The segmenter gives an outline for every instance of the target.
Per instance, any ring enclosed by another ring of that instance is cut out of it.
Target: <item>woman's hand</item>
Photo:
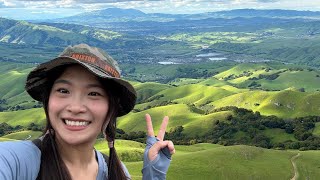
[[[158,139],[158,141],[152,145],[152,146],[148,152],[148,158],[151,162],[152,161],[158,156],[160,150],[166,147],[168,147],[168,149],[171,155],[175,153],[175,150],[173,142],[169,140],[165,140],[164,142],[164,137],[165,133],[169,118],[168,116],[165,116],[163,119],[160,129],[156,138]],[[151,116],[148,114],[145,115],[145,116],[147,127],[147,135],[151,137],[155,137],[152,123]]]

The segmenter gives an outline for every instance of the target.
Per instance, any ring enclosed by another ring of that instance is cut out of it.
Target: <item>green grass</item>
[[[290,159],[300,151],[289,151],[273,150],[241,145],[233,146],[224,146],[212,144],[195,144],[197,145],[185,146],[176,145],[176,154],[172,156],[172,161],[167,175],[167,179],[181,179],[185,180],[198,179],[200,174],[202,179],[260,179],[264,180],[275,179],[291,179],[294,173]],[[318,160],[320,155],[320,151],[303,151],[296,161],[300,177],[299,179],[306,179],[308,174],[313,180],[320,176],[320,172],[318,169],[320,165]],[[142,162],[125,162],[126,165],[133,179],[141,179],[141,172]]]
[[[22,131],[18,132],[12,133],[1,137],[4,138],[13,139],[20,140],[24,140],[28,139],[32,140],[37,138],[41,136],[42,134],[42,132],[38,131]]]
[[[279,117],[285,118],[289,118],[300,117],[311,115],[319,116],[320,98],[320,92],[300,92],[293,90],[288,90],[272,92],[258,91],[253,91],[235,94],[210,103],[212,105],[218,107],[222,107],[226,106],[231,105],[248,109],[253,109],[251,110],[258,111],[264,115],[275,115]]]
[[[313,130],[313,134],[319,136],[320,136],[320,122],[316,123],[315,124],[315,129]]]
[[[194,104],[198,106],[206,104],[211,101],[217,100],[236,93],[233,92],[220,87],[209,86],[196,84],[189,84],[187,85],[186,85],[175,87],[161,91],[155,95],[164,95],[164,97],[160,99],[162,100],[171,101],[179,103],[188,104]]]
[[[305,71],[297,71],[287,72],[281,73],[279,77],[273,81],[263,80],[256,81],[263,86],[260,86],[265,89],[271,89],[269,90],[279,89],[277,90],[285,89],[288,87],[292,87],[298,89],[303,88],[306,90],[304,91],[312,92],[318,90],[320,90],[320,86],[319,81],[320,83],[320,78],[315,76],[320,74],[314,71],[309,71],[303,70]]]
[[[2,107],[6,107],[18,105],[22,105],[28,107],[29,107],[35,104],[35,103],[31,101],[31,99],[24,90],[25,81],[27,75],[31,69],[29,64],[16,64],[10,63],[0,62],[0,73],[1,71],[0,77],[1,81],[0,82],[0,99],[6,99],[6,104],[0,104]]]
[[[12,139],[0,137],[0,142],[5,141],[14,141],[16,139]]]
[[[143,154],[145,146],[146,145],[138,142],[126,140],[116,140],[115,143],[115,147],[118,155],[121,160],[127,162],[142,161],[143,159]],[[96,141],[95,148],[98,150],[106,154],[107,155],[109,155],[109,150],[108,145],[106,140],[102,139],[99,139]]]
[[[204,80],[205,79],[201,79],[187,78],[178,78],[174,79],[175,80],[169,82],[169,84],[171,84],[177,86],[185,85],[190,84],[196,84]]]
[[[221,111],[223,112],[212,113],[207,115],[203,115],[195,118],[194,120],[192,119],[191,118],[192,121],[183,125],[184,129],[183,134],[184,134],[191,137],[202,136],[206,134],[209,130],[213,128],[215,124],[214,123],[219,120],[220,121],[224,121],[228,116],[233,114],[232,112],[228,111]]]
[[[146,128],[145,123],[145,114],[148,113],[151,115],[155,131],[157,132],[157,131],[160,127],[160,125],[164,116],[168,115],[170,118],[169,123],[167,129],[173,128],[177,126],[182,125],[186,123],[191,121],[190,118],[199,117],[200,115],[196,113],[192,113],[187,105],[183,104],[174,104],[176,105],[171,105],[153,108],[146,111],[143,111],[135,113],[131,113],[123,117],[119,118],[118,123],[118,127],[126,132],[135,131],[145,131]]]
[[[320,156],[320,151],[304,151],[299,153],[302,155],[296,159],[298,160],[296,160],[299,176],[299,179],[318,179],[320,176],[320,160],[319,162]]]
[[[216,75],[214,77],[218,79],[224,79],[229,76],[233,74],[239,76],[240,74],[244,74],[244,72],[252,72],[252,73],[256,71],[256,70],[260,70],[264,68],[264,69],[269,67],[268,65],[261,63],[262,64],[247,63],[243,63],[238,65],[237,65],[231,68]]]
[[[119,118],[118,123],[118,128],[122,129],[126,132],[137,131],[146,131],[145,116],[146,112],[150,114],[152,118],[154,131],[157,134],[164,116],[168,115],[170,119],[167,127],[167,131],[178,126],[182,126],[185,128],[184,133],[188,136],[199,134],[205,134],[217,119],[221,121],[225,120],[227,116],[232,113],[227,111],[225,112],[221,112],[213,113],[206,115],[200,114],[193,112],[191,108],[184,104],[175,104],[172,105],[157,107],[149,109],[148,110],[135,113],[131,113],[123,117]]]
[[[280,129],[276,128],[278,129],[267,129],[263,131],[264,135],[265,135],[270,138],[271,138],[271,142],[274,144],[275,143],[283,142],[289,140],[296,141],[296,139],[295,139],[293,134],[287,134],[284,129]]]
[[[45,122],[45,118],[46,120],[44,112],[42,108],[35,108],[31,109],[18,111],[0,112],[0,123],[6,122],[8,124],[12,126],[16,126],[19,125],[23,126],[27,126],[32,122],[39,125],[44,125],[46,121]]]
[[[154,95],[159,92],[166,89],[171,87],[171,86],[164,84],[157,83],[151,82],[142,83],[136,82],[132,85],[134,85],[135,89],[137,92],[137,100],[138,102],[143,101]]]

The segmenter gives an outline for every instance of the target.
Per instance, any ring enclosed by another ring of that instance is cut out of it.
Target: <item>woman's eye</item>
[[[92,96],[101,96],[101,94],[97,92],[90,92],[89,95]]]
[[[60,88],[56,90],[60,93],[66,94],[70,92],[66,89]]]

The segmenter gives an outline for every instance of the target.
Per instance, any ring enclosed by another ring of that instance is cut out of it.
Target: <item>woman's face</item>
[[[100,132],[106,118],[109,107],[108,97],[106,92],[96,77],[86,69],[80,65],[68,66],[60,77],[54,81],[49,97],[48,110],[49,118],[52,126],[55,131],[55,134],[58,140],[71,145],[78,145],[90,143],[93,143]]]

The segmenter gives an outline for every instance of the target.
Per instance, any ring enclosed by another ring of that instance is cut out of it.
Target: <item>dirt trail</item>
[[[301,154],[299,152],[298,154],[292,157],[291,160],[292,165],[294,170],[294,176],[290,179],[293,180],[297,180],[299,176],[297,168],[295,161]]]

